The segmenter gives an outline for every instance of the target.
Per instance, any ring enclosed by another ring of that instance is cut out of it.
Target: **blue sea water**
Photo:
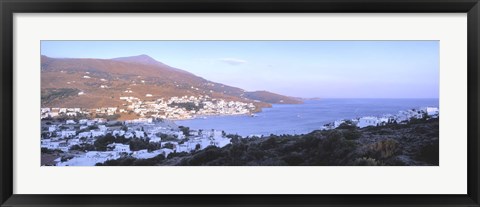
[[[364,116],[380,116],[386,114],[396,114],[398,111],[427,106],[439,107],[439,99],[323,99],[321,100],[308,100],[303,104],[276,104],[271,108],[265,108],[254,117],[246,115],[232,116],[213,116],[188,120],[174,121],[177,125],[186,126],[192,129],[197,129],[211,130],[209,129],[223,130],[228,134],[237,134],[242,136],[280,134],[304,134],[321,128],[324,124],[332,122],[336,120],[356,118]]]

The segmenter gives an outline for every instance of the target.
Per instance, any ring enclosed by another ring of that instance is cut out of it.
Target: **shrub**
[[[351,140],[355,140],[361,137],[361,133],[358,130],[354,129],[352,130],[347,130],[343,131],[343,136],[346,138],[344,139]]]
[[[303,158],[301,154],[295,152],[283,157],[283,159],[282,160],[286,162],[288,165],[293,166],[297,166],[302,164],[304,159]]]
[[[438,142],[436,143],[434,143],[428,144],[420,148],[419,152],[416,157],[420,160],[432,165],[439,165],[439,146]]]
[[[363,158],[358,158],[354,160],[353,165],[358,166],[379,166],[383,165],[382,163],[378,161],[373,158],[361,157]]]
[[[392,139],[386,139],[388,140],[383,140],[370,145],[370,153],[375,157],[380,159],[384,159],[389,158],[395,155],[400,151],[398,142]]]

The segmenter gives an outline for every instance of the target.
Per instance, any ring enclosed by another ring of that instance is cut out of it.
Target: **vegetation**
[[[96,149],[94,145],[88,144],[81,144],[79,145],[73,145],[70,149],[70,150],[85,151],[95,151]]]
[[[63,153],[61,150],[57,149],[51,150],[53,149],[43,148],[42,146],[41,151],[41,153],[44,154],[52,154],[59,153]]]
[[[47,89],[42,89],[41,94],[42,105],[50,103],[56,100],[59,100],[67,98],[73,96],[77,96],[80,91],[79,89],[71,88],[49,88]]]
[[[202,103],[196,104],[193,102],[183,102],[181,103],[173,102],[167,105],[170,107],[175,107],[183,108],[187,110],[193,110],[198,111],[204,107],[204,104]]]
[[[192,165],[241,166],[245,165],[258,166],[274,166],[278,165],[297,166],[364,166],[403,165],[438,165],[439,161],[438,146],[438,118],[428,120],[418,120],[414,123],[402,124],[390,124],[386,126],[372,127],[360,129],[346,125],[340,129],[316,131],[303,135],[272,135],[262,138],[241,138],[237,135],[226,135],[232,139],[232,143],[222,148],[212,146],[190,153],[172,153],[165,159],[152,158],[140,161],[131,158],[119,161],[103,163],[106,165],[137,165],[147,163],[155,165]]]
[[[190,136],[190,128],[189,127],[179,126],[179,128],[183,133],[185,136]]]
[[[103,118],[107,120],[108,121],[116,120],[120,118],[121,115],[119,114],[108,115],[106,114],[95,114],[95,118]]]
[[[124,157],[119,159],[113,160],[109,160],[104,163],[97,163],[96,166],[151,166],[161,162],[165,160],[165,156],[163,155],[159,155],[155,157],[148,159],[137,159],[130,157]]]
[[[161,148],[160,143],[150,143],[148,138],[146,139],[136,138],[132,138],[128,139],[123,136],[118,136],[116,137],[110,134],[107,134],[107,135],[100,137],[96,139],[93,146],[96,151],[102,151],[113,150],[107,146],[113,143],[129,144],[128,145],[130,146],[130,150],[133,151],[137,151],[146,149],[150,152],[151,151],[157,150]]]

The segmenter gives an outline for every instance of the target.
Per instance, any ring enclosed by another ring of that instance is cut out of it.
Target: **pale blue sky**
[[[104,59],[145,54],[168,65],[185,70],[212,81],[242,88],[249,91],[258,90],[266,90],[286,95],[299,97],[342,98],[439,98],[439,41],[433,41],[41,41],[41,54],[51,57],[64,58],[100,58]]]

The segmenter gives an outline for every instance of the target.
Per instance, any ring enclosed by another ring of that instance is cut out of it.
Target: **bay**
[[[228,134],[237,134],[243,136],[279,134],[303,134],[320,129],[323,125],[337,120],[357,118],[365,116],[380,116],[386,114],[395,114],[402,110],[406,110],[416,108],[429,106],[434,107],[439,107],[439,99],[322,99],[320,100],[306,100],[304,104],[275,104],[270,108],[265,108],[254,116],[245,115],[229,116],[215,116],[203,117],[187,120],[181,120],[175,121],[176,125],[189,127],[197,130],[201,129],[206,130],[212,129],[225,131]]]

